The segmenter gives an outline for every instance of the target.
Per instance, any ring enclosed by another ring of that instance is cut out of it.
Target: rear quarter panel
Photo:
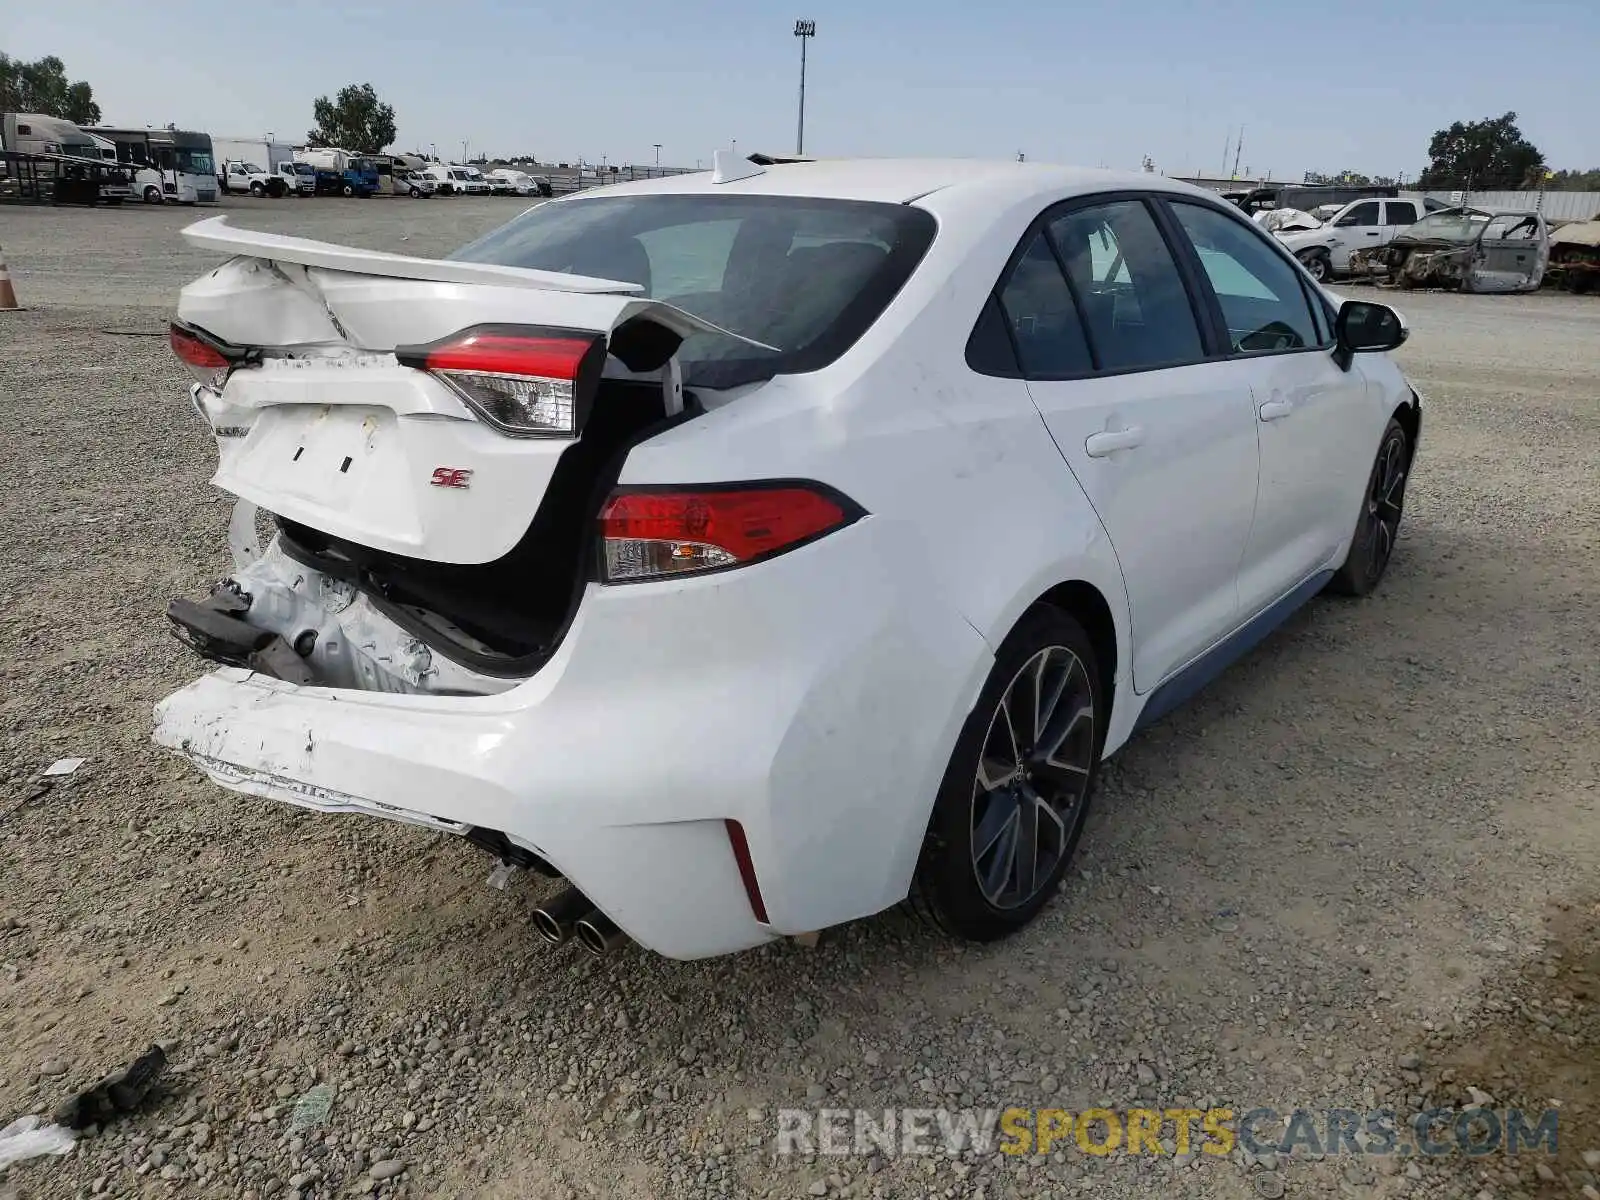
[[[918,671],[920,686],[938,691],[916,706],[923,730],[895,730],[892,757],[857,738],[830,737],[831,769],[852,782],[844,795],[794,779],[777,790],[816,812],[872,795],[888,802],[892,817],[873,824],[870,858],[891,864],[881,907],[905,896],[933,801],[957,735],[991,664],[993,651],[1038,596],[1064,580],[1084,580],[1099,589],[1115,617],[1119,644],[1127,644],[1126,602],[1116,561],[1098,518],[1070,475],[1022,381],[979,377],[965,363],[965,344],[984,300],[1035,208],[1030,205],[1007,219],[977,218],[978,236],[942,229],[919,271],[859,343],[833,365],[808,375],[782,377],[634,449],[621,472],[625,484],[710,482],[781,477],[817,479],[840,489],[866,508],[908,630],[935,630],[954,615],[981,636],[980,661],[951,662],[933,678]],[[866,727],[884,716],[852,700],[838,689],[816,693],[834,711],[797,714],[796,730]],[[1123,741],[1133,717],[1132,687],[1120,687],[1106,749]],[[818,871],[842,848],[819,842],[796,852],[814,855]],[[919,653],[912,640],[889,655]],[[827,556],[816,554],[817,570],[828,570]]]

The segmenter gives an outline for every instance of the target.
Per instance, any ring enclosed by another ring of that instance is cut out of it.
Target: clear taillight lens
[[[524,435],[553,434],[569,436],[575,432],[574,384],[567,380],[475,372],[441,371],[435,373],[487,421],[505,431]]]
[[[431,372],[454,391],[483,421],[512,436],[573,436],[580,431],[605,363],[606,340],[597,334],[506,326],[479,326],[432,345],[397,347],[396,356],[400,363]]]
[[[821,484],[780,482],[705,488],[623,489],[610,496],[599,517],[604,580],[612,583],[648,580],[727,569],[766,559],[791,550],[856,521],[865,511],[844,496]]]

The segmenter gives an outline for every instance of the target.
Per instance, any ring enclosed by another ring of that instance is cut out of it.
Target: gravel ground
[[[221,792],[149,744],[150,706],[200,669],[164,629],[163,605],[225,573],[227,502],[206,485],[214,461],[161,335],[178,286],[211,264],[175,237],[200,212],[7,210],[0,239],[27,312],[0,314],[0,455],[14,483],[0,498],[0,1125],[54,1103],[159,1040],[174,1064],[149,1104],[58,1158],[31,1161],[0,1177],[0,1196],[749,1196],[1595,1197],[1600,1186],[1600,854],[1596,665],[1600,658],[1600,301],[1571,297],[1403,296],[1416,333],[1400,355],[1426,398],[1423,449],[1402,541],[1384,588],[1366,603],[1316,602],[1189,708],[1137,738],[1107,770],[1077,869],[1054,906],[1024,935],[987,949],[952,945],[893,913],[832,932],[813,950],[789,943],[729,959],[682,965],[629,949],[599,961],[537,943],[529,919],[547,884],[486,888],[487,859],[453,840],[361,818],[331,819]],[[1559,1155],[1429,1160],[1363,1156],[1091,1157],[775,1155],[778,1107],[1087,1106],[1417,1108],[1486,1094],[1498,1105],[1561,1103]],[[403,251],[438,254],[511,216],[515,200],[234,202],[241,223]],[[314,1087],[335,1096],[326,1119],[295,1111]],[[40,771],[67,755],[88,763],[47,788]]]

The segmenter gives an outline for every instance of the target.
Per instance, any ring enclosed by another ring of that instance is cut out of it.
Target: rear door
[[[1385,200],[1384,205],[1384,225],[1380,243],[1386,243],[1402,231],[1418,221],[1422,215],[1416,202],[1407,200]]]
[[[1028,387],[1059,450],[1102,520],[1122,568],[1130,606],[1135,688],[1146,692],[1231,630],[1238,615],[1236,576],[1255,505],[1257,458],[1254,409],[1245,371],[1215,357],[1193,306],[1190,288],[1158,224],[1157,211],[1145,196],[1125,194],[1068,203],[1043,215],[1025,240],[997,293]]]
[[[1335,272],[1344,273],[1350,270],[1350,257],[1353,252],[1381,245],[1384,239],[1383,235],[1381,202],[1377,200],[1361,201],[1344,211],[1333,223],[1334,239],[1330,247],[1330,256]]]
[[[1363,481],[1378,437],[1367,419],[1366,384],[1358,368],[1342,371],[1331,356],[1333,340],[1325,309],[1313,306],[1301,275],[1278,246],[1256,228],[1208,205],[1173,199],[1171,209],[1191,243],[1227,334],[1229,355],[1249,373],[1260,452],[1259,490],[1252,529],[1239,574],[1241,617],[1249,619],[1322,569],[1355,526]]]

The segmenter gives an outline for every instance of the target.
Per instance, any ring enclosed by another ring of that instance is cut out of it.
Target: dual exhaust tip
[[[551,945],[560,945],[575,937],[582,949],[597,957],[607,954],[628,940],[624,932],[575,888],[569,887],[534,912],[533,921],[538,934]]]

